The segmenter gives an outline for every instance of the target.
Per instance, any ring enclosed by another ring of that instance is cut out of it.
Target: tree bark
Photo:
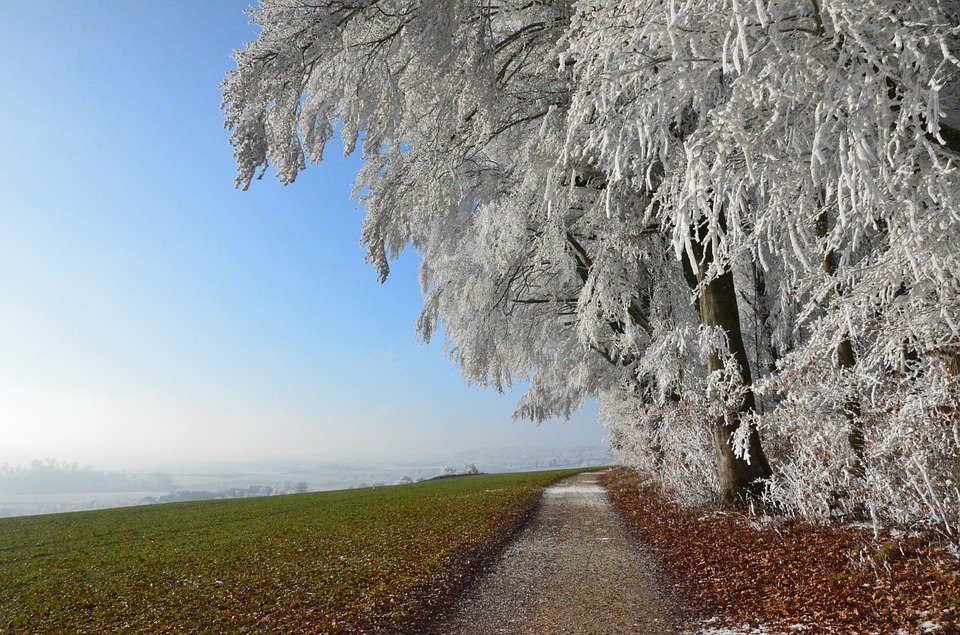
[[[698,263],[683,262],[688,282],[697,282],[699,316],[702,327],[719,327],[725,334],[737,377],[743,387],[740,400],[734,411],[713,421],[713,435],[716,454],[721,503],[726,506],[738,505],[748,496],[758,494],[764,480],[773,474],[763,450],[759,434],[755,427],[750,427],[747,454],[739,458],[734,451],[733,438],[741,425],[750,425],[742,422],[742,415],[755,411],[755,400],[749,363],[743,339],[735,284],[732,272],[728,271],[708,281],[707,276],[714,257],[711,248],[698,243],[693,247]],[[707,358],[707,372],[724,371],[724,359],[712,352]]]
[[[850,394],[843,404],[843,410],[847,423],[847,433],[848,443],[854,454],[854,461],[849,467],[849,471],[853,474],[861,477],[865,475],[865,438],[862,419],[862,410],[859,398],[854,394]],[[845,334],[837,346],[836,353],[838,367],[842,370],[852,370],[856,363],[856,359],[851,340]],[[827,250],[824,255],[822,263],[822,270],[830,277],[834,276],[836,269],[836,254],[831,250]],[[815,228],[816,236],[820,239],[826,238],[829,222],[828,213],[824,210],[817,218]],[[830,298],[831,304],[833,300],[832,293]]]
[[[768,373],[772,374],[776,372],[777,363],[781,355],[772,342],[769,324],[771,319],[770,310],[766,300],[767,292],[765,276],[759,263],[753,262],[753,267],[755,331],[756,349],[754,364],[754,368],[758,370],[763,367],[763,359],[762,352],[764,348],[770,360],[766,363]]]
[[[730,354],[734,360],[739,382],[744,388],[737,409],[727,416],[720,417],[713,423],[713,430],[722,503],[728,505],[741,501],[745,495],[757,494],[760,481],[769,477],[772,473],[762,448],[758,431],[752,425],[749,434],[748,454],[742,458],[735,455],[732,440],[740,425],[748,425],[742,422],[742,415],[755,410],[755,398],[751,387],[752,379],[741,329],[738,303],[732,272],[728,272],[702,285],[699,300],[700,320],[704,327],[720,327],[727,337]],[[723,360],[715,353],[711,353],[707,360],[707,373],[724,370]],[[701,281],[706,270],[701,262]]]
[[[954,487],[960,491],[960,405],[955,404],[949,410],[949,414],[948,421],[953,430],[954,442],[954,455],[951,468],[951,475],[954,482]],[[947,369],[950,376],[955,378],[960,376],[960,351],[954,350],[950,355]]]

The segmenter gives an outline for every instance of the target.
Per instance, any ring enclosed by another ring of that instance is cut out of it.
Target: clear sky
[[[593,405],[567,423],[535,424],[510,420],[519,395],[468,387],[436,343],[427,348],[416,343],[413,328],[420,304],[415,253],[400,259],[385,286],[378,284],[358,242],[362,213],[348,197],[360,160],[331,153],[286,189],[268,177],[244,193],[233,189],[234,165],[220,111],[219,81],[235,66],[230,53],[258,35],[243,12],[247,0],[192,1],[64,0],[45,2],[0,1],[0,463],[50,458],[102,467],[156,465],[195,460],[240,461],[290,457],[394,458],[452,453],[477,448],[606,446]]]

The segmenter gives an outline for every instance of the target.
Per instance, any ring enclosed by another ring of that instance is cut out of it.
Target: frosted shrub
[[[865,488],[872,513],[878,521],[885,524],[922,522],[937,527],[949,535],[958,537],[960,514],[957,480],[958,473],[957,450],[956,390],[936,390],[937,378],[925,377],[925,381],[918,381],[878,402],[882,407],[867,436],[867,475]]]
[[[783,509],[810,518],[868,520],[883,526],[920,523],[938,528],[948,535],[956,536],[959,513],[957,481],[958,469],[956,400],[957,378],[943,375],[943,369],[931,364],[912,376],[878,382],[876,377],[838,376],[827,368],[791,378],[788,394],[773,411],[764,416],[763,430],[777,471],[767,484],[766,501]],[[858,421],[863,433],[863,456],[857,457],[850,444],[850,422],[842,413],[852,394],[860,394]]]
[[[703,412],[689,412],[690,406],[686,404],[672,406],[651,406],[634,397],[617,394],[601,396],[600,419],[607,429],[612,444],[624,464],[636,469],[643,475],[654,480],[685,502],[694,505],[711,504],[717,502],[719,489],[716,476],[713,440]]]

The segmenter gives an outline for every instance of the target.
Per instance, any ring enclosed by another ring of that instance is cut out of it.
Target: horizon
[[[397,485],[426,480],[454,472],[463,474],[472,469],[485,474],[534,472],[554,469],[604,466],[618,463],[610,451],[587,447],[556,450],[500,450],[488,452],[476,451],[418,460],[377,461],[366,458],[351,460],[340,457],[326,459],[317,457],[288,460],[219,463],[206,462],[159,466],[135,471],[102,469],[94,466],[37,459],[27,465],[0,464],[0,518],[41,515],[222,498],[243,498]]]

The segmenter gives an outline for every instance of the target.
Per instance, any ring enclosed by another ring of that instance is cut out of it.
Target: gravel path
[[[583,635],[657,635],[673,633],[669,604],[659,591],[653,563],[629,536],[594,474],[581,474],[564,480],[545,490],[539,511],[490,571],[467,592],[450,617],[438,627],[444,635],[544,634]]]

